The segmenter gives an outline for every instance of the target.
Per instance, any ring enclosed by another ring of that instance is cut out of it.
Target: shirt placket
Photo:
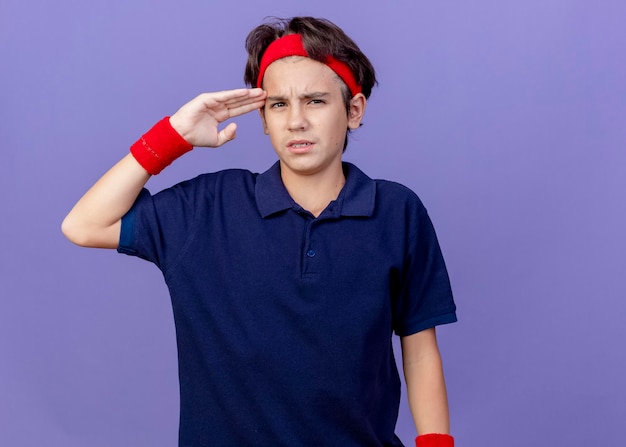
[[[302,276],[310,276],[319,273],[318,264],[323,256],[320,252],[316,237],[319,221],[311,219],[307,219],[304,233],[302,265]]]

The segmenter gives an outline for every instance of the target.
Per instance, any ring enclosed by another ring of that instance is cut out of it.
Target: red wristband
[[[170,124],[169,117],[165,117],[155,125],[136,142],[131,146],[130,151],[141,166],[150,174],[155,175],[159,173],[176,159],[193,148]]]
[[[452,436],[445,434],[438,434],[434,433],[432,434],[426,434],[418,436],[415,441],[416,443],[416,447],[454,447],[454,439]]]

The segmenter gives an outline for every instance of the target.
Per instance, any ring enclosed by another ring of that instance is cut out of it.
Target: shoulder
[[[391,207],[398,211],[402,210],[406,213],[421,215],[426,214],[426,209],[418,194],[408,187],[400,183],[394,181],[382,179],[375,179],[377,197],[376,202],[378,207],[386,208]]]
[[[159,192],[158,195],[168,195],[172,194],[176,195],[181,194],[194,196],[198,194],[203,195],[211,195],[231,190],[239,191],[251,188],[253,189],[258,174],[242,169],[228,169],[209,173],[205,173],[198,176],[178,183]]]
[[[355,177],[354,182],[358,187],[369,183],[374,185],[377,197],[377,201],[381,199],[385,201],[389,201],[397,203],[406,201],[421,206],[423,206],[421,201],[417,194],[410,188],[400,183],[391,180],[383,179],[373,179],[355,165],[344,161],[345,168],[349,175]]]
[[[400,183],[391,180],[383,179],[373,179],[377,186],[377,190],[390,196],[409,200],[413,200],[420,201],[419,197],[413,190],[406,186]]]
[[[173,188],[181,187],[186,188],[196,188],[201,187],[201,188],[218,183],[244,183],[248,181],[254,182],[258,174],[244,169],[226,169],[214,172],[201,174],[196,177],[183,181],[172,187]]]
[[[204,208],[207,204],[222,203],[238,203],[253,198],[257,174],[241,169],[228,169],[199,175],[193,178],[185,180],[152,194],[145,188],[135,203],[134,208],[138,210],[147,207],[156,209],[172,215],[179,213],[184,209],[189,210]]]

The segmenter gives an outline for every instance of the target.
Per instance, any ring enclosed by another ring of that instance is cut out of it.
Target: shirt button
[[[311,249],[309,249],[306,254],[307,254],[308,257],[314,257],[315,255],[315,250]]]

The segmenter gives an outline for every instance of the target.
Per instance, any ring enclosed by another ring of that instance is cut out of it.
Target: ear
[[[269,131],[266,122],[264,112],[264,108],[262,107],[258,109],[259,115],[261,119],[265,135],[269,135]]]
[[[351,129],[356,129],[360,126],[365,112],[367,99],[365,97],[362,93],[359,93],[350,100],[350,109],[348,113],[348,127]]]

